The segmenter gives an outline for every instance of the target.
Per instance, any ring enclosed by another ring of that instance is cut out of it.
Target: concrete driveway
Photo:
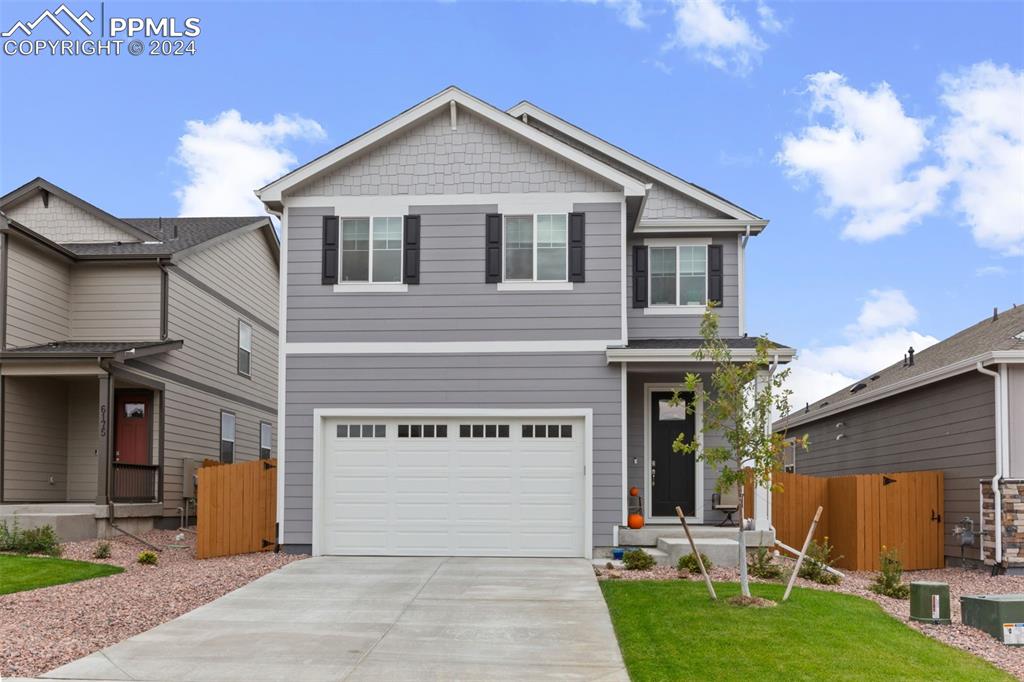
[[[46,674],[46,678],[85,680],[205,681],[315,680],[526,680],[531,679],[628,680],[606,608],[591,567],[587,560],[543,559],[322,557],[296,562],[170,622]]]

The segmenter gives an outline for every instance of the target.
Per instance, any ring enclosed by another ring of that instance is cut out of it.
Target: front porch
[[[146,530],[139,519],[162,515],[162,385],[91,359],[14,359],[7,356],[0,369],[0,518],[9,521],[16,516],[21,527],[53,525],[63,539],[77,538],[102,536],[110,519],[131,519],[132,528]]]

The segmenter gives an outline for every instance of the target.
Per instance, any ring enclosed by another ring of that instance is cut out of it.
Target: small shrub
[[[902,582],[903,567],[895,549],[887,549],[883,546],[880,556],[881,569],[870,587],[875,593],[897,599],[907,599],[910,594],[910,587]]]
[[[152,551],[147,550],[139,553],[137,560],[138,564],[146,565],[152,565],[154,566],[158,564],[158,557],[156,553]]]
[[[655,565],[655,559],[649,554],[641,549],[636,549],[625,552],[623,558],[623,565],[628,570],[645,570],[650,568]]]
[[[60,555],[62,551],[55,531],[52,526],[46,525],[38,528],[20,529],[16,520],[9,527],[6,522],[0,522],[0,551],[13,552],[23,554],[43,554],[56,557]]]
[[[109,543],[110,542],[102,541],[95,546],[93,554],[93,558],[98,559],[108,559],[111,555],[111,547]]]
[[[677,563],[677,570],[681,572],[688,572],[691,574],[700,574],[700,568],[695,554],[692,552],[680,557]],[[712,562],[704,553],[700,553],[700,558],[704,565],[705,569],[710,572],[713,566]]]
[[[759,578],[772,580],[781,578],[783,574],[782,567],[772,561],[772,556],[765,547],[759,547],[755,553],[748,557],[748,572],[755,577]]]
[[[840,582],[840,577],[834,573],[829,572],[826,568],[831,568],[833,563],[841,558],[831,556],[835,548],[829,543],[827,535],[822,543],[812,540],[800,569],[799,576],[806,579],[825,585],[834,585]]]

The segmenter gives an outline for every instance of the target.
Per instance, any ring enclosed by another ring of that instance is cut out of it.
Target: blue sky
[[[623,2],[468,3],[105,3],[105,16],[200,17],[196,56],[0,56],[0,188],[5,192],[39,174],[119,216],[175,215],[191,206],[234,213],[251,200],[240,188],[217,186],[217,177],[294,166],[354,136],[452,83],[504,109],[525,98],[688,180],[700,184],[773,221],[747,254],[748,327],[805,350],[805,375],[796,400],[810,399],[853,377],[898,359],[908,341],[928,344],[1011,304],[1024,302],[1024,149],[1021,145],[1024,111],[1024,3],[863,3]],[[208,150],[220,133],[259,147],[241,170]],[[0,25],[4,30],[60,3],[2,3]],[[68,2],[70,9],[101,15],[99,2]],[[219,118],[234,109],[237,120]]]

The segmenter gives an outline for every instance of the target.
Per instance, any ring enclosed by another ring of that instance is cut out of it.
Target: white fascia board
[[[653,348],[649,349],[609,348],[606,353],[607,363],[619,362],[634,363],[638,362],[647,363],[698,362],[713,364],[712,360],[706,358],[702,360],[696,358],[694,354],[697,349],[679,348]],[[769,352],[770,357],[781,362],[787,362],[793,358],[796,353],[795,349],[786,348],[784,349],[774,349]],[[732,349],[731,354],[733,359],[737,361],[748,361],[756,358],[756,351],[752,349]]]
[[[768,220],[717,219],[697,218],[693,219],[681,218],[668,218],[664,219],[648,219],[640,220],[634,232],[638,234],[653,234],[669,232],[679,232],[692,231],[720,233],[746,233],[748,225],[751,235],[759,235],[768,224]]]
[[[524,113],[559,131],[584,143],[622,163],[657,180],[675,190],[735,218],[750,220],[759,220],[756,216],[745,211],[667,172],[587,132],[525,101],[508,110],[509,114],[517,119]]]
[[[358,137],[329,152],[256,191],[256,195],[265,203],[282,201],[282,194],[289,189],[332,167],[348,158],[361,153],[428,115],[432,114],[452,102],[467,109],[518,136],[534,143],[601,177],[623,188],[625,196],[644,196],[646,192],[644,183],[576,149],[545,134],[500,110],[454,87],[450,87]]]
[[[1015,363],[1024,362],[1024,351],[989,351],[936,369],[881,388],[853,399],[844,401],[824,409],[813,410],[806,414],[802,412],[777,420],[773,425],[773,429],[790,428],[831,416],[864,405],[968,372],[975,371],[978,363],[987,364]]]

